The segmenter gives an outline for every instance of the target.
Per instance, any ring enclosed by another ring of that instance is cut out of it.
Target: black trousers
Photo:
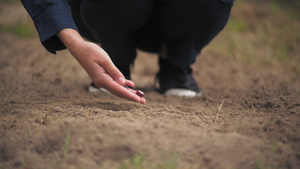
[[[88,38],[100,44],[104,49],[109,54],[115,65],[120,66],[132,64],[136,56],[136,48],[146,51],[151,52],[159,52],[163,45],[166,50],[168,62],[174,66],[179,67],[185,67],[189,66],[195,62],[196,57],[207,44],[223,29],[227,22],[230,15],[231,8],[233,4],[233,0],[82,0],[80,6],[78,18],[83,21],[84,28],[78,27],[81,33]]]

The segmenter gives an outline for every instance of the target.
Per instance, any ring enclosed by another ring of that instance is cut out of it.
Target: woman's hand
[[[64,29],[58,33],[58,36],[65,45],[70,52],[77,60],[85,70],[92,79],[96,86],[101,87],[106,89],[110,92],[115,95],[126,99],[144,104],[146,103],[145,98],[138,96],[136,90],[129,89],[123,86],[134,87],[134,83],[130,80],[126,80],[120,71],[116,67],[111,60],[107,53],[100,47],[94,43],[88,42],[84,40],[76,30],[72,29]]]

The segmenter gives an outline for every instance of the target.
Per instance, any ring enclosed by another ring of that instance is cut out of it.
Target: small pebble
[[[56,112],[63,112],[63,109],[61,107],[57,106],[55,107],[53,107],[52,110]]]

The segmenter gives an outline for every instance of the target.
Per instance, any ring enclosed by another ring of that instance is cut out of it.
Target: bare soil
[[[132,78],[138,88],[144,91],[147,101],[146,105],[137,104],[106,93],[90,93],[86,91],[86,86],[90,83],[90,79],[83,69],[67,51],[60,52],[56,55],[50,54],[43,48],[38,39],[27,39],[5,33],[0,33],[0,164],[2,168],[24,168],[29,169],[34,168],[102,168],[119,165],[121,161],[141,155],[145,158],[144,165],[156,164],[162,162],[165,157],[176,155],[177,168],[243,168],[247,169],[262,168],[300,168],[300,108],[299,79],[291,83],[284,69],[277,69],[251,66],[227,57],[220,53],[204,50],[193,66],[195,78],[203,92],[203,96],[194,98],[187,98],[164,96],[154,91],[153,84],[154,77],[158,70],[157,63],[157,56],[139,52],[138,58],[132,71]],[[24,10],[21,15],[28,17]],[[2,21],[6,19],[2,16]]]

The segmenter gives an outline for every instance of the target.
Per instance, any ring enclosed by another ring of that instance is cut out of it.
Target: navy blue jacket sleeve
[[[65,49],[64,45],[56,35],[60,31],[65,28],[70,28],[74,29],[78,31],[73,19],[71,11],[69,6],[67,0],[20,0],[25,8],[33,20],[41,41],[44,47],[50,52],[55,54],[59,50]]]

